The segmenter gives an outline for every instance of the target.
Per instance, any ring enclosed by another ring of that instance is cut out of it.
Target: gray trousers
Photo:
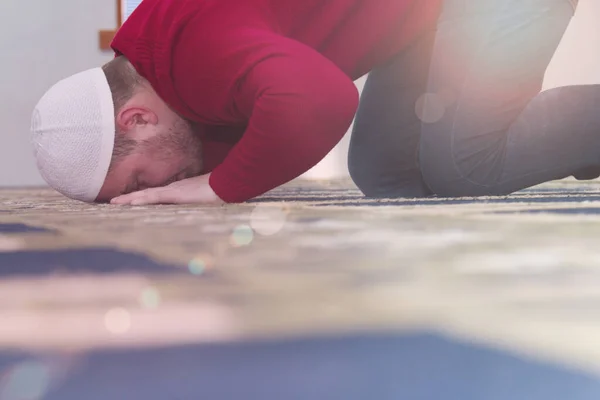
[[[373,71],[367,79],[351,138],[349,157],[349,169],[352,179],[365,195],[372,197],[397,197],[505,195],[544,182],[574,176],[580,179],[590,179],[600,175],[600,85],[563,87],[541,92],[545,72],[575,12],[575,0],[446,0],[438,26],[389,62]]]

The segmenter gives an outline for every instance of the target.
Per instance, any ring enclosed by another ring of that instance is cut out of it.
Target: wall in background
[[[545,89],[562,86],[571,85],[600,83],[600,0],[579,0],[579,6],[576,14],[546,74]]]
[[[0,52],[3,61],[0,66],[0,186],[17,186],[40,185],[43,181],[37,172],[29,145],[29,128],[31,112],[35,104],[48,87],[60,79],[82,70],[100,65],[111,59],[111,54],[98,50],[98,31],[104,29],[114,29],[116,7],[113,0],[0,0]],[[596,0],[580,0],[580,9],[548,71],[545,88],[573,84],[600,83],[600,26],[597,22],[600,16],[600,2]],[[320,163],[304,176],[316,179],[342,177],[347,176],[346,154],[349,140],[348,136]],[[356,82],[360,89],[364,80]]]
[[[116,3],[110,0],[0,0],[0,53],[3,59],[0,68],[0,186],[40,185],[44,182],[37,172],[29,143],[30,114],[38,100],[51,85],[62,78],[85,69],[99,66],[110,60],[112,54],[99,51],[98,31],[102,29],[114,29],[116,22]]]

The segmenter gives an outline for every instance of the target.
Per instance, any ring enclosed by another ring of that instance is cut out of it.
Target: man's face
[[[148,188],[165,186],[176,181],[200,175],[202,171],[202,149],[200,139],[193,131],[191,126],[183,120],[177,120],[167,129],[158,127],[146,126],[145,129],[155,129],[150,133],[146,132],[143,140],[138,140],[134,150],[112,168],[96,200],[100,202],[108,202],[114,197]]]

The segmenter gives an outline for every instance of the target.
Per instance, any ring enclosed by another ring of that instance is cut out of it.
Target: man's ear
[[[118,130],[124,132],[131,132],[136,126],[145,125],[158,125],[158,117],[153,111],[145,107],[131,106],[126,105],[116,114],[116,125]]]

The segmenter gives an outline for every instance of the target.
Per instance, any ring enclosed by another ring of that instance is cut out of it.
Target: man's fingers
[[[111,200],[111,204],[115,204],[119,205],[130,204],[132,200],[145,196],[147,190],[143,190],[143,191],[134,192],[116,197]]]
[[[131,193],[116,197],[111,200],[111,204],[118,205],[138,205],[161,204],[224,204],[223,200],[218,197],[211,188],[208,183],[209,174],[186,179],[176,182],[164,187],[149,188],[141,191]]]
[[[136,205],[159,204],[178,204],[183,202],[184,200],[182,197],[182,191],[176,187],[168,186],[148,193],[148,195],[136,200]]]
[[[161,196],[162,190],[150,190],[152,191],[147,191],[142,195],[135,198],[131,200],[130,204],[134,206],[148,205],[153,204],[159,204],[163,201]]]
[[[176,203],[180,201],[180,190],[175,188],[164,187],[158,188],[148,189],[115,198],[111,202],[112,204],[140,206],[141,205],[159,204]]]
[[[111,200],[111,204],[123,205],[132,204],[134,201],[145,198],[150,195],[154,192],[161,189],[146,189],[144,190],[123,195],[115,198]]]

